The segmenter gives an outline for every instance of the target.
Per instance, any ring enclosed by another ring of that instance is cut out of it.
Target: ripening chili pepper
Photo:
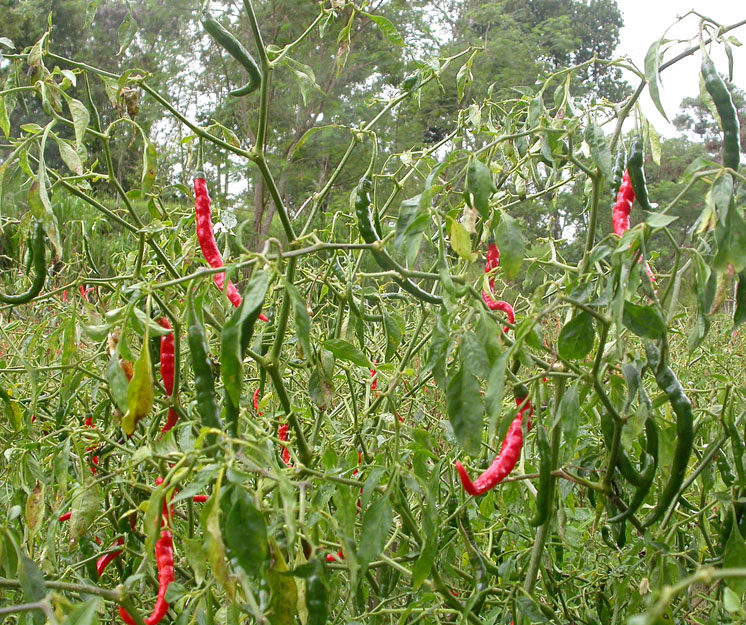
[[[740,163],[740,126],[737,111],[730,92],[717,71],[709,55],[705,52],[703,56],[701,70],[706,90],[710,95],[720,118],[723,132],[723,166],[737,171]]]
[[[158,573],[158,579],[159,587],[156,602],[151,616],[145,619],[146,625],[157,625],[168,612],[169,606],[165,598],[168,587],[175,579],[174,568],[174,563],[173,540],[172,534],[168,529],[164,529],[156,542],[155,549],[155,555]],[[119,611],[121,617],[127,625],[135,625],[135,622],[124,608],[120,606]]]
[[[473,482],[471,480],[462,464],[457,460],[455,464],[464,488],[471,496],[478,496],[484,494],[493,488],[508,476],[515,466],[520,456],[523,443],[522,425],[524,414],[528,412],[528,423],[530,427],[530,419],[533,412],[533,408],[526,394],[517,392],[515,398],[516,404],[519,408],[518,412],[510,426],[501,446],[499,453],[488,469]]]
[[[204,174],[197,172],[193,181],[195,200],[195,214],[197,238],[204,257],[210,267],[217,268],[225,266],[214,237],[211,209],[211,200],[207,188]],[[230,281],[225,285],[225,273],[213,274],[213,279],[220,290],[225,291],[230,302],[236,307],[240,306],[242,299],[240,294],[234,284]],[[263,321],[267,321],[266,316],[260,313],[259,318]]]
[[[122,550],[118,550],[111,552],[104,555],[99,558],[96,563],[96,570],[99,577],[101,576],[110,563],[114,561],[122,552]],[[120,537],[114,542],[121,547],[124,543],[124,539]]]
[[[229,95],[236,97],[247,95],[256,90],[261,85],[261,72],[253,58],[242,44],[228,31],[208,13],[204,13],[201,22],[203,27],[209,35],[244,67],[248,74],[249,80],[245,86],[229,92]]]
[[[32,258],[34,273],[34,277],[31,285],[25,292],[14,295],[9,295],[0,291],[0,302],[12,305],[19,305],[29,302],[41,292],[45,281],[47,272],[45,252],[44,231],[41,223],[37,221],[34,226],[33,232],[29,238],[29,247]],[[63,294],[63,301],[66,301],[66,290]]]
[[[361,179],[356,187],[354,204],[359,231],[365,243],[373,244],[381,242],[380,232],[376,227],[372,210],[370,192],[372,185],[371,178],[367,175]],[[433,304],[442,304],[442,298],[422,289],[407,278],[401,278],[395,275],[394,280],[402,289],[421,300]],[[373,247],[371,251],[376,261],[384,270],[398,272],[398,266],[382,247]]]
[[[646,527],[651,525],[661,517],[678,494],[686,473],[688,462],[692,452],[694,431],[693,426],[693,416],[691,404],[674,372],[660,358],[660,354],[653,344],[649,343],[646,347],[650,370],[654,373],[657,385],[666,396],[676,417],[676,439],[669,479],[659,496],[658,501],[654,509],[642,525]]]
[[[173,393],[175,362],[174,334],[172,332],[162,336],[160,342],[160,367],[161,376],[166,393],[170,398]],[[169,407],[167,419],[161,431],[163,433],[169,430],[177,423],[178,417],[178,413],[171,407]],[[164,328],[170,330],[172,326],[164,316],[158,319],[159,325]]]
[[[652,205],[650,205],[644,169],[643,142],[639,137],[632,141],[628,163],[628,172],[634,195],[640,205],[644,210],[653,211]]]

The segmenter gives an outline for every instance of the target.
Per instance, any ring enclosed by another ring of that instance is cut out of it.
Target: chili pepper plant
[[[483,101],[453,102],[453,125],[437,142],[393,150],[396,116],[450,80],[465,88],[479,67],[479,49],[422,62],[415,75],[370,104],[369,114],[352,125],[313,126],[297,143],[307,156],[321,151],[321,130],[350,138],[308,198],[282,195],[277,175],[293,176],[301,165],[273,150],[272,77],[298,68],[299,45],[344,34],[354,16],[396,42],[396,25],[353,3],[321,3],[318,17],[290,44],[275,46],[247,0],[243,8],[253,37],[243,38],[219,18],[202,13],[203,34],[245,69],[249,80],[227,96],[246,103],[254,130],[246,137],[167,100],[137,68],[119,75],[58,54],[47,33],[29,49],[2,50],[14,80],[0,89],[0,188],[22,190],[28,200],[14,217],[19,243],[0,290],[0,440],[0,615],[16,623],[240,624],[405,623],[743,623],[746,584],[743,337],[737,333],[746,316],[746,231],[738,114],[712,51],[732,45],[736,27],[702,18],[690,42],[656,41],[642,71],[623,60],[596,58],[551,72],[536,85],[507,93],[495,87]],[[723,132],[723,155],[690,164],[677,199],[661,205],[647,188],[645,167],[660,156],[659,136],[638,105],[646,90],[660,108],[659,83],[667,68],[687,57],[700,58],[703,83]],[[219,188],[214,158],[228,154],[250,188],[262,181],[276,210],[276,230],[254,250],[244,245],[246,223],[215,237],[220,204],[246,201],[237,195],[212,202],[208,189]],[[638,86],[620,102],[575,99],[576,74],[590,65],[623,69]],[[160,162],[169,145],[132,115],[132,97],[160,109],[190,155],[187,171],[174,171]],[[556,199],[572,188],[584,189],[581,253],[549,233]],[[106,222],[122,251],[106,266],[95,263],[85,237],[62,237],[84,225],[81,214]],[[125,125],[143,158],[140,182],[129,187],[119,179],[110,148]],[[670,233],[680,199],[699,194],[702,214],[684,241]],[[539,206],[547,236],[527,241],[518,208]],[[23,120],[24,101],[41,102],[44,119]],[[95,106],[91,91],[104,87],[110,99],[107,111]]]

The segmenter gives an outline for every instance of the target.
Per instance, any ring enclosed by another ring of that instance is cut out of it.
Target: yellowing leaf
[[[128,386],[127,395],[127,412],[122,419],[122,428],[127,436],[132,435],[139,420],[148,415],[152,408],[154,399],[153,391],[152,368],[146,333],[146,336],[142,349],[134,367],[134,375]]]

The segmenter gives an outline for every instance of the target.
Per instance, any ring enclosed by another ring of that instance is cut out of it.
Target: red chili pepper
[[[509,324],[515,323],[515,315],[513,307],[508,303],[502,300],[498,301],[493,298],[494,285],[495,279],[493,275],[488,278],[489,292],[483,289],[482,294],[482,298],[484,302],[490,310],[499,310],[507,314]],[[488,249],[484,269],[484,274],[489,274],[499,266],[500,255],[497,247],[495,243],[491,241],[488,245]],[[506,334],[510,329],[507,325],[503,330]]]
[[[174,376],[175,368],[175,359],[174,334],[172,332],[161,337],[160,346],[160,353],[161,377],[167,394],[170,398],[173,393]],[[169,409],[167,419],[161,431],[163,434],[171,429],[177,422],[178,418],[178,414],[171,406]],[[157,320],[160,326],[166,329],[171,329],[171,325],[164,316]]]
[[[99,558],[96,563],[96,568],[98,576],[100,577],[109,564],[115,560],[122,552],[122,550],[116,550],[118,551],[111,552],[104,555]],[[114,543],[120,546],[124,544],[124,539],[120,537]]]
[[[285,423],[280,423],[278,430],[278,436],[280,441],[284,442],[288,441],[288,434],[289,424]],[[289,450],[287,447],[283,446],[281,455],[282,459],[286,466],[291,466]]]
[[[68,511],[60,516],[58,519],[59,522],[63,522],[68,521],[71,517],[71,511]]]
[[[205,178],[198,173],[193,180],[195,199],[196,230],[199,243],[205,259],[210,267],[217,268],[225,266],[214,237],[211,213],[211,200],[207,188]],[[212,276],[220,291],[225,290],[230,301],[235,307],[240,306],[242,299],[240,294],[234,284],[230,280],[225,286],[225,273],[219,273]],[[267,321],[266,316],[260,313],[259,318],[263,321]]]
[[[193,501],[197,503],[204,503],[209,500],[209,496],[207,495],[196,495],[193,497]]]
[[[635,199],[634,191],[630,179],[628,170],[625,170],[620,187],[617,194],[616,201],[612,210],[612,221],[614,233],[620,236],[630,228],[630,214],[632,205]]]
[[[260,388],[257,388],[254,392],[252,398],[253,407],[255,411],[260,416],[264,415],[263,414],[259,409],[258,403],[260,392]]]
[[[493,240],[488,243],[488,248],[486,256],[486,260],[484,270],[485,273],[489,273],[496,269],[499,266],[500,256],[499,250]],[[489,279],[489,285],[492,290],[494,287],[494,273]]]
[[[377,390],[377,373],[375,369],[370,369],[370,373],[372,380],[370,387],[371,391]]]
[[[97,472],[96,467],[99,463],[99,457],[95,454],[91,459],[92,466],[89,468],[94,476]],[[95,428],[95,425],[93,424],[92,417],[86,417],[84,420],[84,426],[91,428]],[[90,451],[98,448],[94,445],[87,448],[86,451]]]
[[[472,483],[463,465],[457,460],[455,464],[464,488],[470,495],[475,496],[481,495],[493,488],[508,476],[515,466],[520,456],[523,443],[522,425],[524,413],[528,410],[529,427],[533,408],[527,397],[515,397],[516,405],[520,408],[510,427],[502,444],[498,455],[487,470]]]
[[[157,599],[151,616],[145,619],[146,625],[157,625],[168,612],[169,606],[165,598],[168,586],[175,580],[174,567],[173,539],[172,534],[169,530],[164,529],[156,543],[155,548],[155,555],[158,572],[158,579],[159,585]],[[121,618],[128,625],[135,625],[135,622],[124,608],[120,606],[119,610]]]
[[[630,227],[630,216],[631,208],[635,200],[635,196],[628,170],[625,170],[612,211],[612,224],[614,233],[621,237]],[[647,262],[644,267],[652,284],[656,284],[656,278]]]

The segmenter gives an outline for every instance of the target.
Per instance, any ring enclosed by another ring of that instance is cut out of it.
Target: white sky
[[[746,19],[746,3],[741,0],[616,0],[623,15],[624,26],[620,34],[620,44],[615,53],[620,56],[628,56],[640,70],[644,70],[644,58],[649,46],[663,35],[679,16],[683,16],[692,9],[724,25],[728,25]],[[699,90],[698,75],[701,57],[698,52],[661,72],[662,91],[661,100],[669,119],[673,119],[677,114],[681,100],[685,97],[697,95]],[[673,45],[670,52],[663,57],[664,62],[697,42],[699,16],[689,15],[666,33],[666,39],[695,37],[692,42]],[[641,100],[643,110],[660,134],[672,135],[675,131],[658,112],[651,100],[646,89]],[[746,89],[746,45],[739,47],[732,46],[734,61],[734,82],[740,89]],[[716,66],[723,75],[728,69],[728,62],[722,44],[710,48]],[[746,44],[746,25],[727,33]]]

